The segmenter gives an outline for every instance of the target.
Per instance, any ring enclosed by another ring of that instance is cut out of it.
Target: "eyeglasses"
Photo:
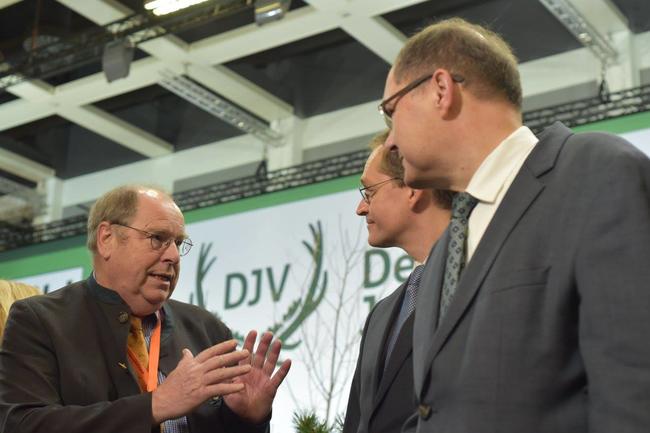
[[[154,250],[167,249],[173,241],[179,252],[179,256],[184,256],[189,252],[193,245],[192,241],[188,238],[184,239],[176,239],[172,236],[153,233],[127,225],[119,223],[110,223],[112,224],[121,226],[140,232],[150,239],[152,249]]]
[[[381,186],[391,181],[396,180],[402,180],[398,177],[385,180],[366,187],[358,188],[363,200],[368,204],[370,204],[371,199],[379,188]]]
[[[383,117],[388,128],[392,128],[392,117],[397,105],[401,98],[420,85],[432,78],[434,74],[427,74],[413,81],[380,103],[378,107],[378,111]],[[453,82],[460,83],[465,81],[464,77],[456,74],[451,74]],[[387,105],[392,102],[391,106]]]

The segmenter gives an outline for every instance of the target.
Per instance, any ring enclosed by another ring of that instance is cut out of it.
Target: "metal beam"
[[[193,79],[214,91],[235,102],[240,106],[269,122],[284,117],[292,115],[293,110],[291,106],[255,84],[228,70],[224,67],[217,69],[210,68],[204,58],[191,55],[188,44],[172,34],[145,42],[138,47],[160,60],[177,65],[184,64],[186,73]],[[118,2],[94,0],[57,0],[87,18],[100,24],[104,24],[124,18],[133,12]]]
[[[4,171],[27,180],[37,183],[55,175],[55,170],[37,162],[31,160],[8,150],[0,148],[0,169]]]
[[[605,65],[611,65],[617,60],[619,53],[610,40],[609,34],[603,33],[602,28],[595,27],[593,22],[569,0],[539,0],[542,5],[580,42],[586,47]],[[597,0],[590,2],[590,8],[601,2]]]
[[[166,155],[173,152],[173,146],[169,143],[92,105],[81,107],[61,107],[58,114],[68,120],[107,138],[108,139],[143,155],[151,158]]]
[[[81,97],[73,99],[65,95],[57,95],[53,88],[46,83],[36,80],[24,82],[11,88],[11,92],[34,103],[54,106],[57,114],[66,119],[113,141],[148,157],[154,157],[163,155],[173,152],[172,145],[145,131],[91,105],[83,106],[77,106],[80,102]]]
[[[282,20],[266,24],[262,27],[252,24],[240,27],[231,31],[203,39],[190,45],[190,54],[195,58],[203,59],[211,64],[220,64],[311,36],[337,28],[340,20],[337,14],[321,12],[312,7],[307,6],[289,12]]]
[[[381,17],[360,17],[352,15],[342,21],[342,29],[389,64],[392,65],[407,38],[397,29],[387,21]]]

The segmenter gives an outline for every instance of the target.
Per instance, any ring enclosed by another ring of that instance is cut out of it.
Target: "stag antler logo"
[[[313,265],[308,287],[302,295],[291,303],[282,316],[281,321],[275,323],[267,328],[272,332],[283,342],[283,349],[288,350],[294,349],[300,345],[301,340],[295,338],[296,331],[300,329],[301,324],[315,311],[323,299],[326,292],[328,279],[327,271],[323,269],[323,239],[321,222],[317,221],[316,225],[309,224],[313,242],[301,241],[312,259]],[[203,282],[207,274],[216,261],[216,257],[210,257],[210,251],[213,243],[201,244],[196,277],[195,293],[190,294],[189,302],[206,309],[206,302]],[[243,341],[243,334],[233,329],[233,337]],[[215,316],[219,318],[218,312],[212,311]]]

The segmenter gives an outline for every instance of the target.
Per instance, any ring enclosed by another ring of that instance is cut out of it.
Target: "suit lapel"
[[[98,320],[97,325],[98,331],[101,335],[98,339],[98,341],[114,342],[114,344],[109,344],[104,347],[104,356],[109,366],[109,371],[118,396],[125,396],[139,394],[140,390],[134,375],[131,370],[126,354],[127,338],[130,326],[128,319],[130,311],[126,305],[122,303],[110,303],[94,298],[92,304],[96,310],[93,315]],[[126,322],[120,321],[127,317]]]
[[[476,294],[508,236],[545,187],[537,177],[552,169],[559,153],[564,143],[572,132],[561,125],[556,124],[543,134],[542,138],[524,164],[517,175],[487,228],[472,258],[462,276],[454,299],[449,308],[447,315],[433,336],[433,340],[426,357],[425,366],[429,366],[461,318]],[[422,383],[422,372],[416,385],[418,395],[422,388],[417,389],[417,385]],[[415,341],[427,341],[418,339],[418,335],[414,335]]]
[[[390,356],[386,361],[387,364],[381,377],[377,391],[375,394],[373,405],[373,413],[376,411],[380,403],[406,361],[409,355],[412,351],[413,335],[413,328],[414,314],[411,314],[404,323],[399,333],[396,343]],[[397,305],[401,307],[401,303]]]
[[[174,316],[171,304],[167,303],[163,307],[164,320],[163,321],[161,333],[161,343],[159,359],[159,370],[167,377],[176,367],[180,361],[183,347],[179,347],[177,342],[183,339],[174,338]]]
[[[413,358],[414,382],[416,394],[419,395],[424,385],[425,365],[428,343],[432,341],[437,320],[440,289],[442,285],[442,277],[444,273],[444,265],[446,258],[446,248],[449,238],[449,234],[446,229],[437,243],[433,246],[423,272],[419,289],[416,309],[414,313],[413,336],[412,342]]]

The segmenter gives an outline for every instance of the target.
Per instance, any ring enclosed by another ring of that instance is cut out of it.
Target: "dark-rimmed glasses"
[[[433,72],[420,77],[411,82],[383,101],[378,105],[378,110],[383,117],[388,128],[392,128],[392,117],[396,108],[397,104],[401,98],[417,87],[433,77]],[[464,77],[456,74],[451,74],[452,80],[457,83],[461,83],[465,81]],[[392,102],[391,106],[387,105]]]
[[[140,232],[150,239],[152,249],[154,250],[167,249],[173,241],[179,252],[179,256],[184,256],[189,252],[193,245],[192,241],[188,238],[182,239],[176,239],[172,236],[157,233],[153,233],[127,225],[119,223],[110,223],[112,224],[128,228]]]
[[[398,177],[394,177],[374,184],[369,186],[358,188],[363,200],[368,204],[370,204],[371,199],[379,188],[381,186],[391,181],[396,180],[402,180]]]

